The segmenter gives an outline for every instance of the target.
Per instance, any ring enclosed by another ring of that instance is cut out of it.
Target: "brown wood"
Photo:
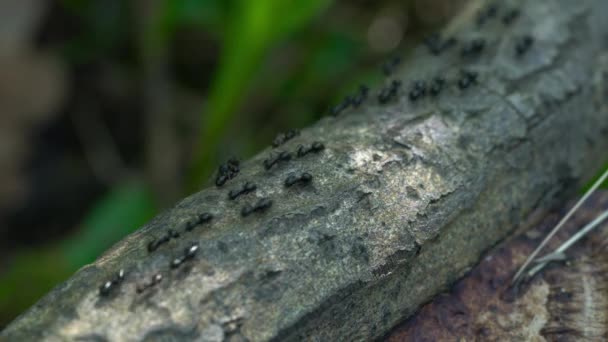
[[[607,341],[608,335],[608,223],[601,225],[588,236],[568,250],[566,261],[552,264],[543,272],[517,287],[510,288],[510,279],[518,267],[564,214],[567,208],[549,214],[531,229],[505,242],[485,255],[480,264],[454,285],[450,292],[440,296],[425,306],[414,316],[388,334],[387,341],[546,341]],[[551,242],[551,246],[547,250],[552,250],[578,230],[608,208],[608,191],[604,191],[589,199],[581,209]]]

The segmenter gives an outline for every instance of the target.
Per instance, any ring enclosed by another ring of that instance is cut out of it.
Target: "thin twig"
[[[602,223],[608,216],[608,209],[599,216],[595,218],[592,222],[588,224],[569,239],[557,248],[554,252],[550,253],[534,261],[539,263],[528,272],[528,277],[531,277],[543,268],[550,262],[556,260],[563,260],[565,256],[564,252],[575,243],[591,231]]]
[[[545,246],[548,242],[571,217],[589,197],[608,177],[608,168],[602,175],[585,194],[567,214],[562,219],[525,261],[515,275],[512,280],[513,285],[519,278],[532,261]]]

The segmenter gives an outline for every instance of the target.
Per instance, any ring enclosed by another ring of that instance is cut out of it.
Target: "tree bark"
[[[399,78],[404,86],[384,105],[376,100],[380,84],[363,106],[321,120],[275,150],[268,149],[241,164],[239,174],[221,187],[211,187],[187,198],[113,247],[94,263],[83,268],[8,326],[0,336],[9,340],[54,340],[91,339],[116,341],[163,340],[364,340],[377,338],[461,276],[488,249],[517,228],[532,213],[545,210],[585,181],[605,161],[608,148],[608,105],[607,2],[603,0],[564,0],[500,2],[497,14],[481,24],[467,13],[455,19],[457,44],[433,57],[424,46],[411,52],[385,84]],[[409,91],[413,80],[430,81],[440,75],[447,81],[438,96],[425,95],[412,102]],[[173,270],[169,264],[194,242],[199,244],[198,254]],[[100,295],[99,287],[121,269],[125,271],[124,281],[116,283],[108,297]],[[292,160],[279,162],[266,171],[263,160],[280,151],[292,153]],[[263,198],[272,200],[271,207],[242,216],[242,208]],[[482,51],[462,56],[460,50],[476,37],[486,39]],[[257,190],[232,200],[228,198],[228,190],[241,188],[246,181],[256,184]],[[314,140],[323,142],[325,150],[297,157],[297,145],[309,146]],[[289,175],[312,174],[312,182],[286,187],[284,183]],[[149,253],[147,244],[168,234],[168,228],[180,234]],[[212,213],[212,221],[186,229],[201,213]],[[522,12],[510,25],[502,21],[511,8]],[[163,280],[138,293],[140,289],[159,273]],[[526,35],[533,37],[533,44],[516,53]],[[477,82],[463,75],[462,70],[478,72]]]

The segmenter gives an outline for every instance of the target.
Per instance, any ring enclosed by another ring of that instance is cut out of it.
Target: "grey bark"
[[[608,65],[607,22],[608,2],[601,0],[571,0],[529,1],[500,2],[500,9],[521,8],[521,17],[508,27],[497,18],[479,28],[469,19],[456,34],[460,42],[481,36],[487,40],[484,52],[477,58],[462,58],[456,47],[434,58],[423,47],[412,52],[394,76],[404,81],[405,87],[390,104],[381,105],[372,97],[363,107],[334,118],[325,118],[276,150],[294,152],[297,145],[322,140],[326,150],[284,162],[266,171],[261,163],[271,152],[269,148],[241,165],[241,173],[221,188],[211,187],[189,197],[113,247],[93,264],[86,266],[9,325],[0,336],[8,340],[72,340],[77,338],[114,341],[165,340],[365,340],[378,337],[460,276],[479,259],[480,254],[506,236],[535,211],[541,211],[576,188],[606,160],[608,148]],[[414,79],[429,79],[442,74],[449,83],[438,97],[411,102],[406,91]],[[198,242],[201,248],[195,259],[172,271],[168,264],[192,242]],[[125,280],[109,298],[100,297],[98,287],[121,269],[125,270]],[[150,254],[146,247],[150,240],[162,236],[170,227],[182,234]],[[268,210],[241,217],[241,208],[266,196],[274,202]],[[479,72],[479,83],[461,91],[456,84],[462,68]],[[289,174],[305,171],[313,175],[312,184],[285,188],[284,181]],[[257,184],[257,190],[230,202],[226,193],[247,181]],[[215,215],[212,221],[189,232],[183,230],[188,221],[205,211]],[[530,33],[536,40],[529,51],[516,58],[514,47],[520,37]],[[135,289],[159,272],[164,276],[160,283],[139,295]]]

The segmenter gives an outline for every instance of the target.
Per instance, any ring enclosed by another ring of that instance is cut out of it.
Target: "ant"
[[[252,206],[250,205],[246,205],[242,208],[241,213],[242,216],[245,217],[255,212],[262,212],[266,210],[271,207],[273,202],[270,199],[266,198],[261,198],[256,204]]]
[[[330,109],[330,114],[333,116],[337,116],[343,111],[347,109],[350,105],[352,101],[352,98],[349,96],[347,96],[341,103],[335,106]]]
[[[528,35],[521,37],[521,39],[516,43],[515,50],[516,56],[519,57],[523,56],[532,46],[534,42],[534,38]]]
[[[390,76],[393,72],[396,67],[401,63],[401,57],[397,56],[396,56],[385,62],[382,66],[382,70],[385,76]]]
[[[274,165],[282,161],[287,161],[291,160],[292,156],[292,154],[288,152],[284,151],[276,155],[271,155],[269,159],[264,160],[263,164],[266,170],[267,170],[271,169]]]
[[[162,274],[158,273],[154,275],[149,283],[140,285],[136,287],[136,291],[137,293],[141,293],[145,291],[145,290],[154,286],[158,284],[162,281],[163,277]]]
[[[462,73],[462,77],[458,80],[458,85],[461,90],[463,90],[467,88],[472,85],[477,83],[477,79],[478,75],[477,72],[471,71],[463,71]]]
[[[385,104],[391,100],[391,99],[397,95],[397,91],[401,86],[402,82],[399,80],[393,80],[388,87],[384,87],[380,92],[378,95],[378,100],[380,104]]]
[[[288,141],[292,139],[300,134],[300,131],[296,129],[292,129],[294,130],[290,130],[285,133],[279,133],[275,138],[272,143],[272,146],[276,148]]]
[[[192,230],[198,225],[204,224],[209,222],[213,219],[213,215],[209,213],[202,213],[194,220],[187,223],[185,229],[186,231],[190,231]]]
[[[483,52],[486,43],[485,39],[481,38],[480,38],[470,41],[461,51],[461,56],[466,57],[478,55]]]
[[[224,164],[220,165],[218,171],[218,175],[216,179],[216,186],[220,187],[220,186],[224,185],[227,181],[235,177],[239,173],[240,169],[240,164],[237,159],[231,158]]]
[[[479,12],[476,22],[477,26],[480,27],[484,25],[488,19],[494,18],[497,14],[498,10],[498,6],[495,4],[491,4],[485,9]]]
[[[177,238],[181,235],[178,232],[171,229],[168,229],[166,234],[160,238],[156,240],[149,242],[148,247],[148,252],[152,252],[159,248],[162,244],[167,243],[172,238]]]
[[[367,97],[369,91],[368,87],[364,85],[360,85],[358,94],[351,98],[351,104],[356,108],[360,106],[361,104]]]
[[[185,249],[184,252],[183,256],[175,258],[172,262],[171,261],[170,267],[174,269],[179,267],[180,266],[185,262],[194,258],[198,252],[199,248],[198,244],[194,243],[190,247]]]
[[[285,185],[286,187],[290,187],[294,185],[299,183],[302,184],[307,184],[311,182],[313,177],[310,173],[304,172],[303,173],[299,175],[295,175],[293,174],[288,176],[285,181]]]
[[[105,282],[102,285],[99,289],[99,294],[104,297],[105,297],[111,294],[115,288],[121,284],[123,282],[125,274],[124,269],[120,269],[113,279]]]
[[[249,182],[247,182],[239,189],[234,189],[229,192],[228,196],[230,200],[234,200],[240,196],[251,192],[256,190],[257,188],[258,187],[254,184]]]
[[[423,81],[415,81],[414,84],[413,88],[409,93],[409,99],[413,102],[420,98],[424,97],[426,94],[426,83]]]
[[[513,9],[509,11],[502,17],[502,20],[503,24],[508,26],[509,25],[517,19],[520,15],[520,10],[516,9]]]
[[[314,142],[308,147],[307,147],[303,145],[299,145],[297,148],[296,153],[297,157],[302,157],[311,152],[317,153],[321,151],[325,148],[324,144],[320,142]]]
[[[429,90],[430,95],[433,96],[438,96],[440,92],[441,92],[445,83],[445,79],[441,77],[435,77]]]
[[[451,37],[444,40],[438,33],[434,33],[425,39],[423,43],[426,45],[432,55],[438,56],[444,51],[455,45],[457,42],[456,38]]]

